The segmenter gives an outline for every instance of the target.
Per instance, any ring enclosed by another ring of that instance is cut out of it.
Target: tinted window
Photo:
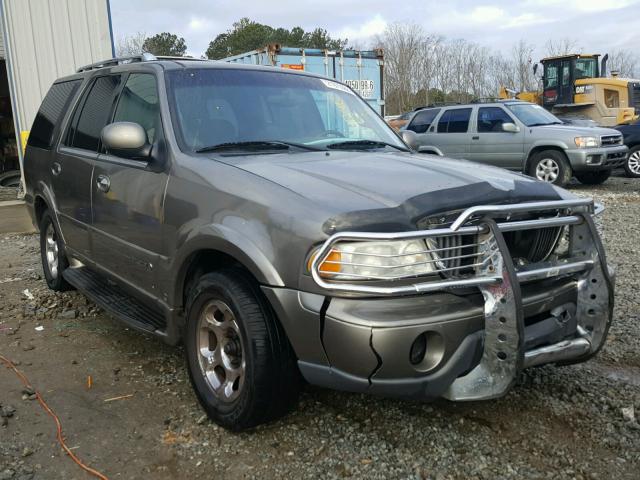
[[[411,130],[417,133],[424,133],[428,130],[432,123],[435,118],[440,111],[440,109],[428,109],[430,110],[419,111],[414,117],[407,129]]]
[[[501,107],[481,107],[478,111],[478,119],[477,132],[502,132],[502,123],[510,123],[514,121],[509,116]]]
[[[68,144],[74,147],[94,151],[98,150],[100,135],[102,129],[107,123],[111,113],[115,93],[120,81],[120,76],[113,76],[98,77],[86,95],[84,104],[81,110],[77,110],[68,137]]]
[[[28,145],[40,148],[48,149],[52,147],[54,128],[61,120],[80,84],[81,80],[72,81],[54,84],[47,93],[37,114],[28,138]]]
[[[438,133],[462,133],[467,132],[472,108],[463,108],[461,109],[453,109],[445,111],[438,122]]]
[[[547,65],[545,68],[545,73],[544,88],[552,88],[557,86],[558,82],[558,65]]]
[[[114,122],[123,121],[134,122],[140,125],[146,130],[149,141],[152,143],[161,127],[160,116],[158,101],[158,92],[155,77],[150,74],[132,74],[128,78],[119,99],[113,120]]]

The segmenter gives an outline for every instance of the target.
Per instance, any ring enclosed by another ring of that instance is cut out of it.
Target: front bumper
[[[566,150],[565,152],[574,171],[605,170],[624,166],[628,153],[628,148],[624,145],[619,146],[594,148],[586,149],[574,149]]]
[[[602,246],[589,212],[575,214],[580,220],[572,224],[572,243],[582,256],[580,267],[540,266],[535,270],[515,271],[498,225],[490,220],[485,222],[498,245],[499,259],[493,263],[498,281],[486,284],[479,282],[476,287],[462,291],[443,288],[428,294],[419,294],[418,284],[411,296],[390,295],[382,298],[361,297],[323,296],[286,289],[263,288],[274,307],[297,354],[302,375],[311,383],[335,389],[426,399],[442,396],[454,400],[474,400],[498,397],[506,393],[522,368],[549,363],[567,363],[584,361],[596,353],[604,342],[611,320],[613,301],[613,277],[607,266]],[[412,343],[422,334],[427,335],[427,361],[414,365],[409,360]]]

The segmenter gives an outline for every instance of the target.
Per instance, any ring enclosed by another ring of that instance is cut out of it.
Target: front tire
[[[280,417],[292,409],[297,400],[300,382],[295,358],[288,340],[274,313],[253,279],[240,269],[226,269],[204,275],[197,280],[188,295],[185,340],[185,352],[190,379],[199,401],[211,419],[229,430],[238,431],[248,429]]]
[[[575,174],[576,178],[582,183],[588,185],[598,185],[603,183],[611,176],[612,170],[603,170],[588,172],[581,172]]]
[[[636,145],[630,149],[624,168],[627,176],[633,178],[640,178],[640,145]]]
[[[535,154],[532,158],[527,173],[531,176],[540,180],[562,187],[569,183],[572,175],[572,169],[566,157],[562,152],[555,150],[544,150]]]
[[[56,226],[50,211],[46,210],[43,214],[39,225],[40,233],[40,245],[42,265],[44,274],[48,287],[55,291],[66,291],[74,288],[63,278],[63,272],[69,266],[61,236]]]

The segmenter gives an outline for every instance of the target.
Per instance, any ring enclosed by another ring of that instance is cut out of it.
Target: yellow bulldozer
[[[607,65],[608,55],[604,55],[600,61],[600,54],[570,54],[541,59],[543,70],[541,90],[534,92],[518,92],[503,86],[498,94],[502,99],[514,98],[539,104],[559,116],[567,118],[576,117],[588,118],[603,126],[611,126],[630,123],[640,117],[640,80],[620,78],[615,70],[607,77]],[[537,73],[538,64],[533,65],[534,73]]]

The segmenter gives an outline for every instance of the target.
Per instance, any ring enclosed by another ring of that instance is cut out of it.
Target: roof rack
[[[124,64],[162,60],[172,60],[176,61],[180,60],[182,61],[186,60],[191,61],[207,61],[204,59],[200,59],[192,57],[172,56],[156,56],[150,53],[146,52],[140,55],[127,56],[112,58],[80,67],[76,72],[79,73],[93,70],[106,67]]]

